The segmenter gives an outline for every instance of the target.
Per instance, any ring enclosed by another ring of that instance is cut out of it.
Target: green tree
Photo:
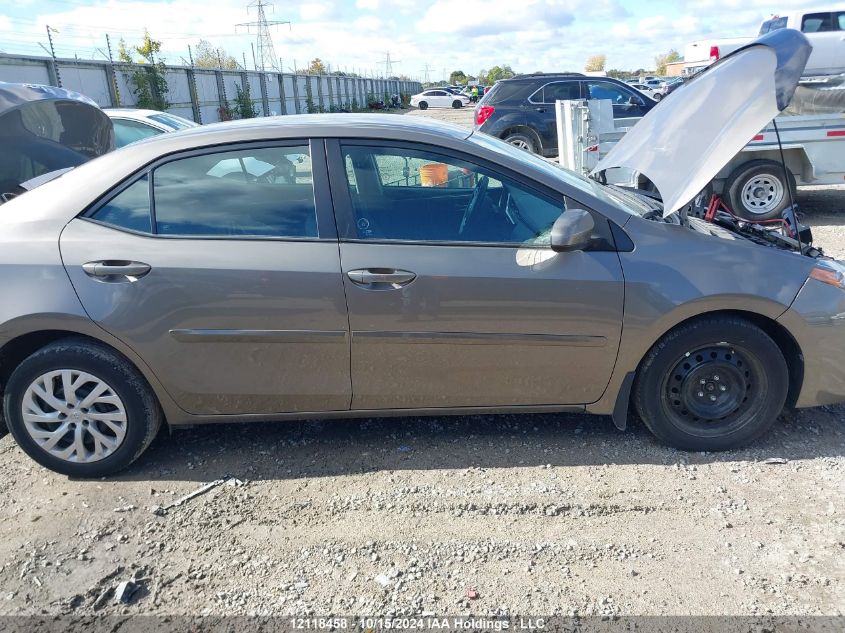
[[[458,84],[466,84],[468,80],[467,75],[461,70],[454,70],[450,75],[449,80],[449,84],[453,85]]]
[[[585,64],[584,70],[587,72],[597,72],[605,70],[606,60],[606,55],[602,54],[596,54],[589,56]]]
[[[126,42],[121,38],[118,48],[118,56],[121,62],[141,64],[143,67],[124,73],[135,97],[137,107],[141,108],[159,110],[166,110],[171,106],[166,97],[170,90],[166,80],[166,66],[163,58],[158,57],[162,46],[161,42],[153,39],[149,32],[145,29],[141,44],[127,48]],[[133,52],[140,57],[133,60]]]
[[[677,62],[683,59],[676,49],[671,49],[667,53],[659,55],[655,57],[655,74],[662,76],[666,74],[666,68],[669,63]]]
[[[306,74],[318,75],[322,75],[327,73],[326,67],[323,61],[319,58],[314,58],[309,64],[306,70]]]
[[[497,81],[515,76],[515,74],[510,65],[505,64],[501,66],[495,65],[487,72],[485,82],[484,80],[485,85],[493,84]]]
[[[195,47],[194,56],[194,66],[198,68],[220,68],[230,70],[237,70],[243,68],[234,57],[218,47],[214,47],[209,41],[201,39]]]
[[[235,111],[240,119],[244,119],[257,117],[258,113],[251,98],[251,94],[249,82],[245,82],[242,88],[239,82],[234,82],[236,94],[235,101]]]

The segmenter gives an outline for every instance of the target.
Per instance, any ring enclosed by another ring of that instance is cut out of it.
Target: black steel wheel
[[[788,390],[788,371],[783,355],[775,342],[760,327],[739,318],[706,318],[683,325],[665,336],[651,349],[639,370],[634,393],[635,407],[645,423],[659,439],[675,447],[692,450],[723,450],[737,447],[755,439],[769,429],[783,408]]]

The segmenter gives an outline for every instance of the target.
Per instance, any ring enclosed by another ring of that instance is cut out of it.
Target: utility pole
[[[253,43],[251,43],[252,57],[253,58],[254,70],[258,70],[257,63],[256,65],[256,60],[255,47]],[[263,71],[264,67],[262,66],[261,70]]]
[[[58,33],[59,31],[50,27],[48,24],[46,28],[50,50],[50,52],[52,59],[54,71],[55,76],[58,87],[63,87],[60,73],[55,53],[54,45],[52,36],[52,32]]]
[[[393,75],[393,64],[401,62],[401,60],[391,60],[390,53],[388,50],[385,54],[385,61],[380,63],[385,66],[384,77],[389,77]]]
[[[280,70],[282,66],[276,67],[276,56],[270,32],[269,27],[286,24],[291,28],[291,21],[267,20],[264,8],[274,6],[261,0],[254,0],[247,5],[247,13],[252,9],[257,9],[257,17],[256,21],[236,24],[235,27],[245,27],[249,33],[249,28],[256,28],[257,60],[256,70]]]
[[[114,67],[113,57],[111,48],[109,35],[106,32],[105,36],[107,45],[108,57],[110,63],[112,78],[111,76],[116,102],[116,104],[119,108],[121,105],[121,99],[120,95],[119,88]]]

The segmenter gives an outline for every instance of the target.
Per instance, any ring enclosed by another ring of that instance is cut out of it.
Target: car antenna
[[[784,178],[789,197],[790,205],[790,214],[796,241],[797,241],[799,253],[804,256],[805,252],[801,241],[800,230],[795,209],[795,203],[791,184],[791,180],[786,163],[780,135],[777,123],[774,118],[772,121],[776,135],[781,162],[784,174]]]

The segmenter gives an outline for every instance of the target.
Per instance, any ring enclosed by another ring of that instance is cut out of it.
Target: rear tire
[[[428,107],[428,103],[424,101],[421,101],[419,104],[419,109],[422,110],[426,110]]]
[[[762,159],[750,161],[740,166],[730,175],[725,184],[725,195],[733,213],[742,218],[751,221],[758,221],[780,218],[783,210],[790,205],[789,187],[794,193],[796,185],[794,177],[790,172],[786,180],[782,164],[769,160]]]
[[[6,387],[3,404],[8,427],[19,446],[34,460],[46,468],[71,477],[90,478],[109,475],[128,467],[149,446],[159,430],[163,417],[157,400],[142,375],[123,357],[106,345],[81,338],[68,338],[53,343],[32,354],[13,371]]]
[[[520,132],[510,134],[503,139],[506,142],[519,148],[532,153],[538,153],[538,149],[536,141],[528,134]]]
[[[712,317],[697,320],[681,326],[666,335],[652,347],[639,368],[634,388],[634,405],[644,423],[660,441],[679,449],[697,451],[716,451],[734,449],[757,439],[769,430],[784,407],[789,386],[788,368],[779,347],[764,331],[752,323],[736,317]]]

